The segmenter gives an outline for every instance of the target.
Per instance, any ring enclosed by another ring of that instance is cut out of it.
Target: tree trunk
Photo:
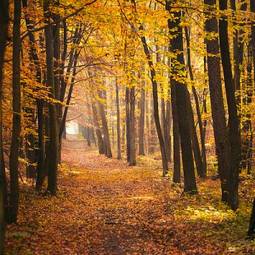
[[[37,154],[37,165],[36,174],[37,172],[36,181],[36,190],[39,191],[41,190],[43,184],[44,178],[46,175],[44,165],[45,152],[44,135],[44,120],[43,111],[44,103],[42,99],[37,99],[37,106],[38,126],[37,130],[38,134],[38,148],[36,152]],[[27,29],[30,43],[30,47],[31,55],[36,71],[36,79],[40,84],[42,81],[42,77],[40,64],[39,59],[36,48],[35,47],[36,41],[34,35],[31,31],[34,25],[28,14],[26,14],[25,17]],[[22,1],[24,9],[25,8],[27,8],[27,0]]]
[[[200,149],[197,135],[196,130],[194,118],[193,111],[191,103],[190,95],[188,91],[187,92],[187,104],[189,109],[190,127],[191,137],[193,152],[196,165],[196,169],[199,177],[204,178],[205,178],[206,175],[204,169],[203,170],[203,165],[201,153]]]
[[[235,95],[235,91],[232,73],[229,44],[228,35],[228,23],[227,18],[224,14],[220,19],[219,24],[220,48],[224,77],[226,93],[228,108],[228,112],[229,118],[228,122],[229,130],[229,137],[231,158],[230,163],[230,171],[228,175],[227,184],[228,191],[227,196],[227,202],[230,207],[235,211],[238,207],[238,188],[239,178],[240,156],[240,141],[239,124],[239,120],[237,112],[237,105]],[[225,11],[227,10],[227,0],[220,0],[220,10]]]
[[[192,108],[190,96],[188,96],[188,102],[190,105],[191,125],[192,144],[193,148],[194,156],[196,164],[197,171],[199,176],[200,177],[204,178],[206,175],[206,162],[207,161],[203,162],[203,158],[200,149],[197,134],[195,125],[194,120],[193,110]],[[199,127],[201,142],[201,147],[203,147],[205,152],[205,145],[203,139],[202,140],[203,134],[201,113],[200,111],[199,102],[196,90],[194,86],[192,86],[192,91],[195,99],[195,103],[197,114]],[[185,34],[187,46],[187,63],[190,77],[191,81],[195,81],[194,80],[193,72],[191,62],[190,41],[190,32],[186,26],[185,29]]]
[[[52,14],[52,17],[55,23],[52,27],[53,39],[54,63],[53,61],[54,70],[53,75],[54,73],[54,95],[55,99],[60,100],[60,90],[61,80],[60,59],[60,15],[58,14]],[[57,127],[60,127],[61,122],[60,113],[60,105],[55,105],[56,116],[57,120]],[[62,145],[61,140],[62,136],[60,137],[59,135],[58,148],[58,163],[61,163],[61,149]],[[53,3],[54,7],[58,8],[59,2],[58,0]]]
[[[141,96],[139,104],[140,108],[139,125],[139,155],[145,155],[144,142],[144,137],[145,119],[145,99],[146,101],[145,95],[145,91],[143,87],[141,90]]]
[[[233,45],[234,65],[234,83],[235,89],[237,93],[237,104],[241,103],[240,87],[241,75],[241,70],[240,68],[243,62],[243,54],[244,44],[242,36],[244,35],[244,31],[242,27],[244,27],[245,23],[244,25],[241,21],[237,24],[236,20],[237,14],[236,4],[236,0],[231,0],[231,10],[232,8],[234,15],[233,20],[233,25],[240,27],[234,29],[233,40]],[[247,9],[247,4],[246,2],[242,2],[240,6],[240,10],[242,11],[246,11]]]
[[[121,135],[120,131],[121,133],[120,126],[120,113],[119,96],[119,90],[117,78],[116,79],[116,84],[115,82],[116,90],[116,104],[117,120],[117,159],[121,159]]]
[[[135,137],[135,133],[136,135],[135,128],[135,87],[132,87],[130,90],[130,115],[129,113],[130,119],[130,136],[129,134],[130,140],[130,150],[129,161],[129,165],[132,166],[136,165],[136,154]]]
[[[191,138],[190,127],[189,110],[189,106],[187,103],[187,97],[188,93],[187,86],[182,82],[176,79],[173,75],[177,75],[179,70],[184,68],[183,41],[182,29],[180,25],[181,21],[181,11],[176,11],[172,14],[175,16],[173,20],[168,20],[169,35],[171,35],[170,44],[170,48],[172,53],[176,54],[176,59],[171,59],[171,72],[172,70],[171,84],[175,84],[176,98],[176,104],[178,116],[183,116],[178,118],[182,153],[182,157],[184,176],[184,192],[190,193],[192,194],[197,192],[196,182],[194,168],[194,164],[193,160]],[[166,10],[170,12],[171,8],[171,1],[166,1]]]
[[[125,107],[126,115],[126,152],[127,162],[131,161],[130,160],[130,129],[130,90],[127,86],[125,94],[125,103],[126,109]]]
[[[205,139],[205,131],[203,123],[207,123],[205,122],[203,122],[202,119],[199,105],[199,101],[198,97],[197,92],[194,86],[192,86],[192,90],[195,101],[196,109],[198,120],[199,129],[200,133],[201,150],[202,164],[202,173],[204,176],[205,178],[207,171],[207,163],[206,156]],[[203,107],[206,108],[206,103],[205,105],[203,100]],[[205,108],[204,110],[206,110]]]
[[[111,148],[110,139],[109,133],[107,120],[105,111],[104,106],[104,104],[100,102],[98,102],[99,108],[99,113],[101,118],[102,124],[102,129],[104,137],[103,136],[105,147],[105,155],[109,158],[113,157],[112,156]],[[101,90],[100,92],[100,96],[102,99],[106,99],[106,98],[103,92]]]
[[[97,141],[98,146],[99,154],[105,154],[105,149],[104,142],[102,136],[101,130],[99,124],[97,111],[96,106],[93,102],[92,105],[93,117],[93,121],[95,126],[96,131]]]
[[[5,207],[7,204],[6,179],[5,172],[5,168],[3,152],[3,139],[2,134],[3,124],[2,111],[3,89],[4,59],[7,39],[8,37],[9,13],[9,0],[5,0],[0,2],[0,28],[1,26],[0,33],[0,254],[4,254],[4,250],[5,228]]]
[[[156,149],[157,142],[156,139],[155,140],[157,134],[155,133],[157,132],[156,130],[154,118],[153,101],[153,99],[152,94],[148,94],[150,95],[148,104],[148,125],[149,128],[148,133],[148,153],[151,154],[155,153]]]
[[[205,22],[205,28],[206,32],[210,37],[213,33],[214,35],[213,39],[205,39],[207,50],[207,58],[208,72],[210,95],[212,114],[214,135],[216,148],[216,152],[218,164],[218,172],[220,176],[221,181],[222,197],[222,201],[226,201],[227,187],[226,188],[227,175],[229,171],[230,167],[230,151],[228,139],[227,137],[228,135],[226,124],[225,112],[224,105],[222,88],[221,83],[221,73],[219,51],[219,45],[218,38],[219,37],[215,36],[218,32],[218,23],[216,17],[211,17],[211,13],[216,13],[216,0],[205,0],[204,2],[207,7],[206,12],[208,15]]]
[[[173,126],[173,161],[174,167],[173,178],[173,182],[178,183],[182,182],[181,181],[181,171],[180,152],[180,146],[179,127],[178,114],[176,106],[176,85],[175,83],[171,81],[172,85],[171,86],[171,102],[172,106]]]
[[[43,115],[44,104],[42,100],[38,100],[37,102],[37,106],[38,126],[38,150],[37,169],[36,188],[37,191],[40,191],[42,188],[46,174],[45,167],[45,150],[44,131],[44,113]]]
[[[165,104],[166,104],[166,108],[165,123],[166,123],[164,127],[164,135],[166,146],[166,150],[168,162],[171,162],[171,153],[172,155],[171,148],[171,134],[170,136],[171,128],[171,104],[169,100],[167,100]]]
[[[48,186],[47,188],[51,195],[56,195],[57,189],[57,181],[58,159],[59,140],[58,131],[58,124],[56,106],[53,102],[50,102],[48,107],[49,109],[49,148],[50,152],[48,152]],[[54,65],[53,61],[54,55],[53,38],[53,34],[51,20],[51,14],[49,10],[49,0],[44,0],[44,13],[46,20],[45,34],[46,46],[46,57],[47,79],[47,85],[50,90],[50,95],[54,100],[55,98],[54,72]]]
[[[242,121],[242,127],[241,134],[242,132],[241,154],[242,158],[241,163],[242,170],[243,169],[247,170],[247,173],[250,174],[252,157],[252,142],[253,144],[252,128],[251,111],[250,111],[252,100],[254,86],[253,88],[252,73],[252,49],[251,40],[248,44],[247,49],[247,69],[246,67],[247,72],[245,80],[245,84],[243,84],[243,88],[245,92],[245,94],[243,97],[243,105],[245,110],[244,117]]]
[[[163,97],[161,100],[161,115],[162,131],[164,138],[165,148],[168,162],[170,162],[170,129],[169,125],[170,119],[170,115],[169,102],[167,102]],[[168,110],[167,108],[168,105]]]
[[[158,95],[158,85],[156,79],[156,72],[153,63],[151,59],[151,54],[149,50],[147,42],[145,36],[141,36],[140,38],[142,42],[143,47],[148,63],[150,70],[150,78],[152,83],[153,103],[153,109],[154,119],[160,147],[162,161],[163,171],[163,177],[164,175],[165,177],[168,172],[168,164],[166,150],[160,122],[159,112]],[[143,31],[143,27],[141,25],[140,30]]]
[[[10,206],[8,214],[8,222],[11,223],[16,222],[17,220],[19,201],[19,164],[18,160],[19,156],[20,141],[21,123],[21,102],[20,65],[20,54],[21,48],[20,31],[21,9],[21,0],[14,0],[14,13],[13,36],[13,78],[12,82],[13,86],[12,88],[13,98],[12,106],[13,111],[12,134],[10,153],[10,200]]]

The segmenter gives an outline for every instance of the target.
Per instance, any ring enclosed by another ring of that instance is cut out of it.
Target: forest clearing
[[[255,102],[255,0],[4,0],[0,0],[0,255],[67,255],[123,255],[172,255],[255,255],[255,156],[254,152]]]

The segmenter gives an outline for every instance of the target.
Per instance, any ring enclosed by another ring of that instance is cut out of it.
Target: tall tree
[[[4,250],[5,228],[5,206],[7,202],[6,199],[6,184],[5,169],[3,151],[3,138],[2,134],[3,122],[2,114],[3,108],[2,109],[3,91],[3,84],[4,64],[4,60],[7,40],[8,38],[9,13],[9,0],[5,0],[0,2],[0,28],[1,26],[0,33],[0,254],[4,254]]]
[[[37,99],[36,101],[37,107],[38,129],[37,127],[38,137],[37,162],[36,173],[37,173],[36,180],[36,190],[39,191],[41,190],[44,181],[44,177],[46,176],[44,165],[45,154],[44,131],[44,116],[43,111],[44,107],[44,103],[42,99]],[[36,49],[36,40],[34,34],[31,30],[33,29],[34,23],[32,19],[30,18],[28,10],[28,5],[27,0],[23,0],[22,2],[24,10],[25,10],[25,19],[28,32],[30,50],[30,54],[34,65],[35,70],[35,74],[37,82],[40,83],[42,82],[42,70],[39,59],[38,53]]]
[[[126,134],[127,154],[127,160],[131,166],[136,165],[136,160],[135,131],[135,88],[134,86],[130,88],[126,88]]]
[[[13,36],[13,57],[12,61],[13,63],[12,70],[13,68],[12,83],[12,89],[13,97],[12,108],[13,110],[12,135],[10,153],[10,200],[8,216],[8,222],[12,223],[17,221],[18,210],[19,198],[19,160],[20,137],[21,127],[21,89],[20,74],[21,42],[20,35],[21,13],[21,0],[14,0],[14,13]]]
[[[163,175],[164,176],[167,174],[168,170],[168,163],[166,149],[164,141],[164,139],[161,127],[159,113],[158,92],[158,85],[156,79],[156,72],[151,58],[151,54],[145,36],[141,36],[140,38],[142,42],[144,51],[147,59],[150,70],[150,78],[152,83],[153,103],[153,112],[156,129],[160,146],[161,156],[162,157]],[[143,30],[143,27],[141,25],[140,30]]]
[[[172,70],[171,82],[175,84],[176,98],[176,103],[178,114],[178,116],[183,116],[178,118],[179,124],[180,139],[181,141],[182,158],[184,175],[184,191],[190,193],[196,193],[197,191],[195,176],[194,168],[194,164],[192,152],[191,136],[190,127],[190,115],[189,111],[190,111],[187,99],[189,93],[186,84],[177,78],[179,70],[184,70],[185,66],[184,60],[183,45],[183,37],[181,23],[181,17],[182,15],[180,10],[171,10],[171,6],[174,2],[166,0],[166,11],[173,11],[173,18],[168,20],[168,26],[170,37],[170,51],[176,55],[176,59],[171,59],[171,72]]]
[[[199,101],[196,89],[192,84],[192,91],[195,101],[195,105],[196,109],[199,128],[200,134],[201,148],[201,152],[200,149],[194,120],[194,116],[191,101],[189,96],[187,100],[190,102],[191,127],[192,137],[193,148],[197,171],[199,176],[201,177],[205,177],[206,175],[206,161],[205,144],[205,140],[202,138],[204,137],[202,125],[202,121],[200,109]],[[192,68],[191,59],[190,38],[190,29],[187,27],[184,28],[185,32],[185,36],[187,47],[187,64],[191,81],[194,81],[194,77]]]
[[[49,135],[49,139],[48,154],[47,152],[48,158],[48,190],[52,195],[56,195],[57,189],[57,181],[58,159],[59,138],[58,133],[58,125],[56,107],[55,103],[51,102],[48,105],[49,119],[48,117]],[[46,51],[46,60],[47,76],[46,74],[47,85],[50,91],[50,97],[55,100],[55,95],[54,72],[54,52],[52,22],[51,23],[52,15],[49,9],[50,5],[50,0],[44,0],[43,4],[44,10],[44,14],[46,21],[45,31]]]
[[[140,39],[142,44],[144,53],[146,57],[149,68],[151,82],[152,84],[153,106],[153,113],[156,129],[160,147],[162,161],[163,171],[163,176],[167,175],[168,169],[168,164],[166,150],[164,142],[164,139],[161,127],[159,111],[158,88],[158,84],[156,80],[156,72],[152,59],[150,50],[145,36],[141,33],[139,36]],[[137,14],[136,1],[132,0],[132,6],[135,16],[134,18],[137,22]],[[139,23],[138,25],[139,27],[139,31],[141,32],[145,31],[143,25]],[[129,23],[131,26],[133,31],[136,31],[135,25],[131,23]]]
[[[237,209],[238,205],[238,186],[239,180],[240,154],[240,147],[241,145],[239,129],[239,120],[237,112],[237,105],[235,95],[235,91],[230,54],[228,34],[228,21],[227,17],[225,13],[228,8],[228,0],[220,0],[220,10],[224,12],[219,22],[220,51],[221,53],[222,64],[224,77],[226,93],[228,108],[228,117],[229,115],[228,123],[229,129],[228,133],[230,145],[230,153],[231,157],[230,164],[230,171],[228,174],[227,183],[227,187],[228,191],[226,195],[227,197],[227,202],[233,210]]]
[[[227,200],[226,196],[227,190],[226,184],[228,176],[227,175],[229,171],[230,165],[230,154],[227,129],[223,97],[223,94],[221,80],[221,72],[219,52],[220,52],[219,46],[218,29],[218,22],[216,16],[212,16],[211,13],[216,13],[216,0],[204,0],[205,6],[206,19],[205,24],[206,36],[207,60],[208,72],[210,95],[212,113],[214,136],[216,148],[216,152],[218,164],[218,172],[220,176],[221,181],[222,197],[222,202]]]

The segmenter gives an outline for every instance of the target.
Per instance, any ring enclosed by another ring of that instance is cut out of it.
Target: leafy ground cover
[[[246,231],[249,219],[250,203],[253,196],[254,184],[253,178],[242,177],[241,184],[241,207],[235,214],[220,202],[220,191],[219,182],[210,178],[198,182],[199,194],[192,196],[182,194],[182,187],[177,185],[173,186],[170,181],[171,177],[161,178],[160,163],[152,158],[140,157],[137,167],[128,167],[125,162],[106,158],[93,151],[86,151],[79,149],[64,149],[63,156],[64,163],[61,168],[58,195],[54,197],[36,194],[31,186],[27,185],[22,186],[20,214],[18,224],[8,226],[7,235],[7,254],[19,254],[23,255],[36,254],[44,255],[49,254],[59,255],[68,254],[72,255],[101,254],[117,255],[128,254],[172,254],[177,255],[181,254],[190,255],[255,254],[255,242],[246,239]],[[252,191],[247,193],[246,189]]]

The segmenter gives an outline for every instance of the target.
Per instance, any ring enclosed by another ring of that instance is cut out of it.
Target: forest
[[[255,162],[254,158],[255,102],[255,0],[23,0],[0,0],[0,255],[123,255],[127,254],[156,255],[255,255]]]

